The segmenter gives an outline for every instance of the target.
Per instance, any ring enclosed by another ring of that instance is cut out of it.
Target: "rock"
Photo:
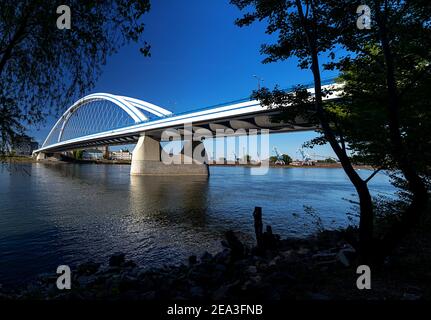
[[[140,295],[140,298],[143,300],[154,300],[156,297],[156,292],[154,291],[149,291],[147,292],[146,292]]]
[[[205,264],[197,264],[193,266],[192,266],[188,272],[188,275],[187,273],[189,279],[197,282],[206,283],[211,281],[212,279],[212,273],[208,271],[208,266]]]
[[[120,274],[122,272],[122,268],[119,266],[110,266],[106,271],[107,274],[109,275],[116,274]]]
[[[300,247],[300,249],[296,252],[300,255],[305,255],[309,253],[310,251],[309,249],[304,247]]]
[[[225,234],[226,242],[222,242],[222,245],[223,244],[229,248],[230,248],[231,252],[231,257],[234,259],[239,259],[243,257],[245,253],[245,248],[241,241],[238,239],[233,231],[227,231]]]
[[[113,267],[117,267],[122,266],[125,262],[125,254],[123,253],[117,253],[113,255],[109,258],[109,266]]]
[[[229,262],[230,256],[230,250],[228,249],[224,249],[223,251],[216,254],[215,257],[216,262],[222,264],[227,264]]]
[[[217,265],[216,263],[215,270],[215,271],[223,273],[226,272],[227,269],[225,265],[218,263]]]
[[[95,279],[93,276],[89,275],[85,275],[78,277],[77,280],[78,283],[81,288],[84,288],[88,286],[93,283],[94,283]]]
[[[224,286],[224,285],[215,290],[212,296],[213,299],[216,300],[225,300],[230,289],[230,287],[228,286]]]
[[[109,277],[108,277],[105,283],[106,284],[106,288],[110,290],[112,292],[114,292],[118,290],[119,285],[121,281],[121,279],[119,275],[113,275]]]
[[[120,280],[119,285],[119,289],[123,291],[132,290],[132,289],[136,289],[139,287],[139,283],[135,277],[132,277],[127,275],[123,275]]]
[[[240,281],[238,280],[235,281],[235,282],[228,284],[224,284],[214,291],[213,295],[212,296],[214,300],[224,300],[227,298],[229,298],[229,293],[240,285]]]
[[[264,250],[268,249],[273,250],[271,249],[276,249],[280,244],[280,236],[278,235],[273,234],[272,229],[270,225],[268,225],[266,226],[266,230],[262,235],[262,240],[263,248]]]
[[[273,267],[277,265],[281,258],[280,256],[277,256],[271,260],[268,264],[268,266]]]
[[[196,255],[190,255],[188,259],[189,265],[193,265],[197,263],[197,259]]]
[[[210,260],[214,257],[211,254],[206,251],[205,251],[203,255],[201,257],[201,261],[207,262],[212,261]]]
[[[56,283],[58,276],[49,274],[43,274],[38,278],[38,282],[39,282],[43,285],[49,284],[52,283]]]
[[[200,297],[204,296],[204,291],[201,287],[197,286],[194,286],[190,288],[190,293],[192,297]]]
[[[308,293],[308,294],[310,298],[310,299],[315,300],[328,300],[332,299],[327,295],[322,293],[317,293],[312,292]]]
[[[257,269],[256,266],[252,265],[248,267],[246,271],[251,274],[255,274],[257,273]]]
[[[334,259],[336,256],[336,254],[332,253],[330,253],[322,251],[323,252],[319,252],[311,256],[313,257],[310,258],[318,260]]]
[[[343,265],[346,267],[348,267],[350,266],[352,261],[354,260],[356,256],[356,252],[355,250],[351,248],[346,248],[348,249],[343,249],[338,252],[337,257],[338,261]]]
[[[254,283],[259,284],[262,282],[262,277],[259,275],[255,275],[257,276],[250,277],[250,281],[251,279]]]
[[[416,294],[412,293],[407,293],[407,292],[403,294],[402,299],[405,300],[420,300],[422,298],[421,295]]]
[[[280,283],[291,283],[296,282],[296,279],[289,273],[285,271],[281,271],[279,272],[271,272],[271,273],[267,275],[266,280],[265,282],[269,282],[274,284],[276,285]]]
[[[132,260],[129,260],[124,263],[124,267],[130,268],[134,268],[138,265]]]
[[[292,256],[293,252],[292,250],[288,250],[280,252],[280,255],[283,256],[283,257],[288,259],[289,258]]]
[[[315,266],[322,268],[334,267],[332,265],[337,263],[338,260],[334,259],[331,260],[319,261],[315,263]]]
[[[77,274],[80,275],[90,275],[94,274],[98,271],[101,264],[90,261],[89,262],[83,263],[77,266]]]
[[[59,293],[59,291],[56,285],[52,284],[51,284],[46,288],[45,289],[45,294],[46,294],[51,298],[52,298],[58,295]]]
[[[258,261],[256,264],[256,265],[259,270],[259,271],[264,272],[268,270],[268,264],[264,261]]]

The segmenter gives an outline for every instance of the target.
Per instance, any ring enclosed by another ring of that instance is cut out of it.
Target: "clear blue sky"
[[[109,58],[97,85],[91,92],[107,92],[134,97],[162,106],[176,113],[217,104],[246,97],[257,87],[257,80],[253,77],[254,73],[264,79],[263,85],[272,88],[277,84],[284,88],[301,83],[308,83],[313,80],[310,70],[300,70],[297,66],[297,61],[293,59],[273,64],[262,64],[263,56],[259,53],[261,44],[271,42],[271,37],[264,33],[264,23],[258,23],[248,27],[240,28],[234,25],[235,19],[241,16],[241,12],[226,0],[209,1],[193,0],[182,1],[164,0],[152,1],[152,9],[146,16],[146,27],[143,38],[152,45],[151,58],[145,58],[139,52],[139,45],[134,44],[123,48],[116,54]],[[315,136],[314,132],[296,133],[271,135],[270,139],[271,151],[274,144],[282,152],[286,152],[295,158],[299,155],[295,152],[303,142]],[[50,119],[45,126],[38,131],[32,130],[32,134],[40,143],[44,140],[55,119]],[[323,155],[333,155],[332,150],[327,146],[316,148],[311,152]],[[336,76],[335,72],[323,72],[323,79]]]

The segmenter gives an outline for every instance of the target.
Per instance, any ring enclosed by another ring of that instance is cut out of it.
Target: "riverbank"
[[[301,168],[305,169],[322,168],[328,168],[339,169],[343,167],[340,163],[316,163],[312,165],[293,165],[269,164],[270,169],[271,168]],[[212,163],[214,164],[209,164],[209,166],[222,167],[248,167],[252,168],[254,167],[258,167],[262,166],[259,164],[222,164]],[[375,169],[371,166],[367,165],[353,165],[354,169],[374,170]]]
[[[8,163],[34,163],[38,161],[34,158],[30,156],[5,156],[0,158],[0,164],[1,162]]]
[[[312,165],[281,165],[269,164],[269,168],[301,168],[305,169],[322,168],[327,168],[338,169],[342,168],[341,163],[316,163]],[[90,164],[113,164],[130,165],[132,160],[109,160],[105,159],[89,160],[68,158],[63,161],[67,163]],[[252,168],[261,166],[261,164],[228,164],[230,163],[222,164],[212,163],[208,165],[211,167],[247,167]],[[15,157],[11,157],[10,162],[16,161],[19,162],[37,162],[34,158],[28,157],[19,157],[15,159]],[[370,166],[366,165],[353,165],[354,169],[359,170],[374,170],[374,168]],[[48,159],[48,160],[39,161],[43,163],[57,162],[61,160]]]
[[[89,261],[72,267],[72,290],[58,290],[56,286],[57,274],[44,275],[28,286],[9,291],[0,290],[0,299],[7,300],[176,300],[252,300],[256,301],[291,300],[426,300],[431,299],[431,289],[429,285],[431,278],[431,243],[429,235],[430,227],[422,228],[405,239],[396,253],[385,261],[384,265],[371,271],[371,290],[359,290],[356,285],[357,277],[355,261],[356,253],[346,240],[346,234],[355,235],[355,230],[335,231],[325,231],[305,239],[280,239],[270,233],[264,233],[267,248],[263,251],[257,247],[248,247],[239,241],[233,232],[226,232],[226,239],[222,242],[224,249],[213,256],[205,251],[200,257],[190,256],[187,264],[171,265],[160,268],[149,268],[138,266],[123,253],[114,254],[107,262]]]

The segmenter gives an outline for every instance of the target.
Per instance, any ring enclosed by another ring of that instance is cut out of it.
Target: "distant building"
[[[303,163],[297,160],[295,160],[291,162],[290,165],[293,166],[301,166],[302,164]]]
[[[12,152],[16,155],[23,156],[27,156],[32,155],[33,150],[34,150],[38,149],[39,145],[39,144],[30,137],[26,135],[22,135],[24,136],[17,137],[14,142],[12,146]]]
[[[82,159],[87,160],[99,160],[103,159],[103,151],[95,149],[87,149],[89,150],[84,150],[82,155]]]
[[[127,150],[118,150],[120,151],[115,151],[111,152],[111,159],[114,160],[131,160],[132,158],[132,153]]]

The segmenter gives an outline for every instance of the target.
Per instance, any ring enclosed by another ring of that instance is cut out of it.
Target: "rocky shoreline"
[[[58,275],[43,275],[28,286],[9,292],[2,292],[1,297],[5,299],[76,299],[80,300],[105,299],[137,299],[142,300],[163,299],[186,300],[212,299],[216,300],[237,298],[246,299],[254,298],[275,299],[282,298],[292,293],[291,287],[296,281],[294,276],[285,268],[298,263],[304,263],[304,259],[313,259],[336,263],[338,248],[326,253],[321,252],[316,257],[316,251],[310,247],[310,241],[306,247],[306,241],[290,240],[278,241],[273,250],[267,250],[263,253],[259,253],[257,248],[248,248],[237,239],[233,232],[228,232],[226,236],[227,240],[222,242],[224,250],[214,255],[206,252],[200,257],[190,256],[187,264],[167,266],[162,268],[146,268],[137,266],[133,261],[126,259],[125,253],[119,253],[111,256],[107,264],[90,261],[72,267],[72,275],[71,290],[57,290],[56,282]],[[346,259],[340,258],[339,263],[346,263]],[[313,297],[313,293],[309,292],[309,297]],[[276,283],[278,288],[273,290]]]
[[[0,291],[0,300],[176,300],[180,301],[227,300],[256,300],[269,301],[289,299],[300,300],[367,299],[422,299],[425,293],[423,288],[409,284],[399,287],[399,283],[392,287],[384,278],[388,271],[378,271],[373,274],[373,290],[358,290],[356,286],[356,268],[352,263],[356,255],[355,250],[345,241],[344,232],[336,231],[325,231],[307,239],[289,239],[281,240],[276,236],[269,237],[272,241],[269,248],[262,251],[259,247],[248,247],[241,243],[233,232],[226,232],[226,240],[222,242],[224,249],[215,255],[206,252],[200,257],[190,256],[187,264],[173,265],[160,268],[147,268],[138,266],[123,253],[114,254],[106,264],[90,261],[72,267],[71,290],[59,290],[56,285],[57,275],[43,275],[26,287],[7,292]]]

